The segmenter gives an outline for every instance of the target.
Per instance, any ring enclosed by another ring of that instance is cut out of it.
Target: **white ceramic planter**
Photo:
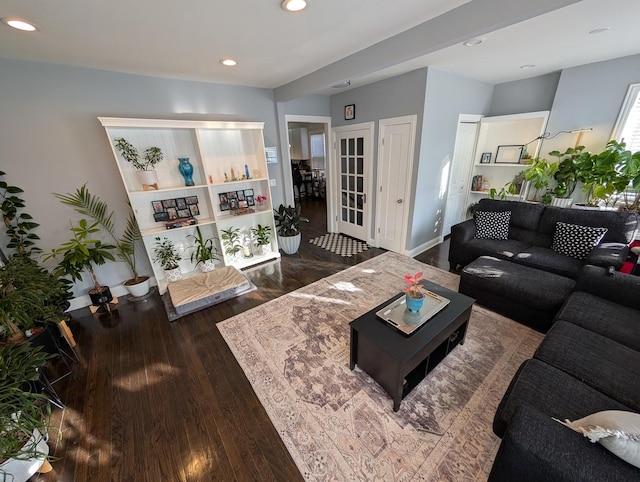
[[[123,284],[128,291],[131,296],[136,297],[140,297],[144,296],[149,293],[150,287],[150,281],[149,277],[140,277],[143,278],[147,278],[142,281],[136,284]]]
[[[284,253],[289,254],[294,254],[298,251],[301,241],[301,234],[296,234],[298,235],[285,237],[283,236],[277,235],[279,247],[281,248]]]
[[[38,430],[35,428],[33,433],[27,444],[33,444],[35,440],[39,440],[36,446],[36,450],[41,454],[41,457],[25,460],[12,458],[0,465],[0,478],[4,476],[6,480],[14,482],[25,482],[38,471],[42,465],[46,457],[49,453],[49,449],[48,445]]]
[[[158,185],[158,181],[157,172],[154,170],[147,171],[137,171],[136,173],[138,180],[141,184],[144,191],[155,190],[159,189]]]
[[[199,264],[200,270],[200,271],[204,273],[212,271],[215,269],[215,261],[211,259],[203,262]]]
[[[167,270],[167,269],[164,270],[165,278],[167,282],[174,282],[179,280],[182,279],[182,274],[181,270],[178,266],[177,268]]]
[[[560,207],[567,208],[571,207],[573,203],[573,198],[555,198],[555,196],[552,200],[551,205],[554,206]]]

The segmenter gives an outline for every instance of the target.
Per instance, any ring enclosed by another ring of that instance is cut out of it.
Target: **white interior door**
[[[479,125],[479,116],[477,120],[461,120],[458,125],[455,144],[451,171],[448,186],[448,192],[442,236],[450,234],[452,226],[466,219],[467,203],[469,189],[469,183],[473,162],[473,158]]]
[[[379,247],[399,253],[405,253],[407,227],[414,152],[416,121],[416,115],[396,118],[380,120],[378,146],[378,178],[376,218],[377,223],[376,238]]]
[[[369,241],[369,229],[371,212],[369,200],[370,196],[369,190],[373,151],[372,142],[373,123],[368,123],[334,129],[337,168],[336,170],[338,178],[337,187],[338,201],[337,225],[339,232],[367,242]]]

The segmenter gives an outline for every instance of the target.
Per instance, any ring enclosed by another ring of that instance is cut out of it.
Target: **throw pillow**
[[[476,211],[474,215],[476,228],[475,238],[484,239],[499,239],[504,240],[508,239],[509,224],[511,211],[497,212]]]
[[[601,227],[593,227],[557,222],[552,245],[552,250],[561,254],[578,259],[585,259],[596,245],[598,244],[607,232],[607,228]]]
[[[598,442],[615,455],[636,467],[640,468],[640,414],[623,411],[610,410],[596,413],[572,422],[568,420],[563,421],[553,418],[557,421],[577,432],[581,433],[593,443]]]

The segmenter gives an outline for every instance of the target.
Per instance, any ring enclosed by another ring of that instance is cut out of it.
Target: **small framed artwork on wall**
[[[484,153],[482,153],[480,161],[481,164],[487,164],[491,163],[492,152],[486,152]]]
[[[345,106],[344,111],[344,119],[347,120],[351,120],[355,119],[355,104],[350,104]]]

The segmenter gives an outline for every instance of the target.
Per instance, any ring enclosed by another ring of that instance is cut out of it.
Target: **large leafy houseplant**
[[[24,192],[21,188],[8,184],[4,179],[0,179],[0,210],[5,227],[8,239],[7,248],[15,250],[16,254],[30,256],[41,251],[35,243],[41,238],[32,231],[39,226],[33,219],[31,215],[23,211],[26,202],[18,195]],[[6,172],[0,171],[0,178],[4,177]]]
[[[172,270],[178,268],[181,257],[173,241],[165,237],[164,238],[156,237],[153,250],[154,256],[154,261],[159,263],[164,270]]]
[[[551,195],[548,189],[554,175],[558,168],[558,164],[541,158],[535,158],[527,161],[529,167],[523,171],[524,176],[527,181],[531,183],[535,190],[533,200],[542,202],[544,204],[549,204],[551,201]]]
[[[309,222],[308,218],[301,216],[301,204],[294,207],[290,206],[285,207],[282,203],[277,210],[274,210],[274,216],[276,223],[277,233],[281,236],[286,237],[299,235],[300,231],[300,222]]]
[[[553,176],[556,184],[552,191],[553,195],[558,198],[568,199],[572,196],[576,188],[581,176],[581,166],[582,159],[590,156],[590,153],[584,151],[585,146],[577,146],[574,148],[569,147],[562,153],[556,150],[550,152],[549,155],[557,158],[557,168]]]

